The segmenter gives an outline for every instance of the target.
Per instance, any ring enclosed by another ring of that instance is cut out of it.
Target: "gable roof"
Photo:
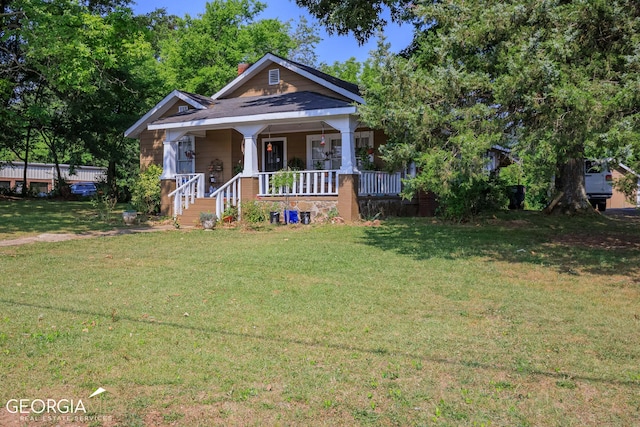
[[[167,112],[178,100],[182,100],[197,110],[206,110],[214,102],[211,98],[178,90],[174,90],[142,117],[133,125],[125,131],[125,137],[136,138],[146,127],[147,123],[157,119]]]
[[[312,92],[304,91],[267,96],[258,96],[220,99],[214,100],[208,109],[200,110],[191,110],[160,119],[150,124],[149,129],[162,129],[180,127],[227,125],[233,123],[256,121],[267,119],[273,120],[323,116],[339,114],[352,114],[356,112],[356,106],[349,102]]]
[[[240,86],[272,63],[277,64],[333,91],[355,102],[364,104],[365,102],[360,93],[358,86],[352,83],[334,77],[308,66],[289,60],[280,57],[271,53],[267,53],[262,58],[252,65],[243,73],[238,76],[210,98],[217,99],[222,99],[229,95]]]

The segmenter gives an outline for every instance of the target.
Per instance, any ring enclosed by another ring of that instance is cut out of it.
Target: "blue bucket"
[[[296,210],[286,210],[285,213],[286,222],[292,224],[298,223],[299,222],[298,211]]]

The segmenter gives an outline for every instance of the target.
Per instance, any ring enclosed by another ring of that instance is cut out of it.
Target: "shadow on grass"
[[[482,363],[475,360],[460,360],[453,358],[438,358],[423,354],[414,354],[406,352],[397,352],[382,348],[369,348],[352,345],[335,344],[316,340],[310,341],[236,332],[218,329],[213,327],[203,327],[160,321],[153,322],[129,316],[118,314],[118,321],[124,320],[134,323],[187,330],[253,340],[290,345],[298,345],[315,348],[327,348],[342,351],[365,353],[375,355],[387,355],[395,357],[408,357],[418,360],[424,360],[429,362],[469,368],[502,371],[508,370],[516,374],[525,374],[560,379],[570,378],[574,380],[580,380],[615,385],[637,385],[637,381],[632,379],[628,380],[620,380],[609,378],[603,378],[566,372],[546,371],[531,369],[514,369],[501,365]],[[112,319],[111,314],[37,304],[4,299],[0,299],[0,303],[10,305],[57,311],[67,313]]]
[[[511,220],[493,218],[472,224],[446,224],[436,221],[420,219],[408,220],[390,220],[383,226],[365,228],[363,243],[420,261],[437,258],[446,259],[466,259],[474,257],[484,257],[492,260],[516,263],[524,263],[554,268],[563,273],[576,274],[583,272],[600,275],[628,275],[635,283],[640,283],[640,220],[601,217],[575,218],[548,217],[537,213],[529,213]]]

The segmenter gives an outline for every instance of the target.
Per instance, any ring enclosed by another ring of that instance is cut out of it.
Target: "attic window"
[[[279,84],[280,80],[280,76],[279,69],[272,69],[268,71],[269,85],[275,85]]]
[[[190,107],[182,105],[184,106],[178,106],[178,111],[179,113],[186,112],[187,112],[189,108]]]

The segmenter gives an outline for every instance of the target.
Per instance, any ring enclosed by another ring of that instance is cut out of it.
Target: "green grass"
[[[92,205],[91,201],[68,201],[62,202],[43,199],[14,200],[0,198],[0,240],[13,239],[37,235],[43,233],[82,233],[94,231],[106,231],[114,228],[115,224],[122,225],[122,220],[117,221],[117,216],[113,214],[114,221],[110,223],[99,220],[98,211]]]
[[[252,229],[181,230],[0,248],[3,274],[0,280],[0,404],[14,398],[82,398],[90,413],[111,416],[103,425],[487,425],[522,426],[635,425],[640,417],[640,232],[639,223],[598,217],[574,220],[524,213],[483,219],[466,225],[450,225],[430,220],[389,220],[379,227],[314,225],[310,226]],[[94,401],[87,397],[100,386],[108,391]]]

